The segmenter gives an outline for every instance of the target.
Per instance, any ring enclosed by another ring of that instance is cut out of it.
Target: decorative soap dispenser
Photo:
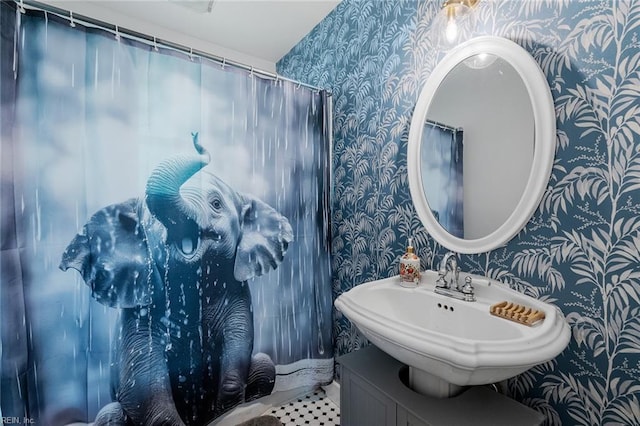
[[[415,253],[412,244],[412,238],[409,238],[409,243],[405,253],[401,257],[399,261],[399,268],[401,280],[401,285],[405,285],[414,286],[418,284],[420,277],[420,259]]]

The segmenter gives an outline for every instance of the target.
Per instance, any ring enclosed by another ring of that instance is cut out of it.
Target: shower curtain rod
[[[241,69],[263,78],[276,81],[281,80],[290,82],[316,91],[325,90],[328,96],[331,96],[331,91],[327,90],[298,81],[284,77],[278,74],[256,68],[251,66],[202,51],[193,49],[183,45],[154,37],[96,19],[82,15],[76,15],[71,11],[35,1],[27,0],[13,0],[16,4],[19,11],[24,13],[26,9],[33,10],[37,10],[57,16],[70,22],[71,27],[77,23],[90,28],[98,28],[113,33],[115,37],[124,36],[130,39],[135,40],[156,48],[161,47],[166,48],[185,53],[191,57],[196,56],[217,62],[223,67],[229,66]]]
[[[425,123],[434,127],[437,127],[442,129],[451,131],[456,132],[465,130],[461,127],[455,127],[444,124],[436,121],[430,120],[425,120]]]

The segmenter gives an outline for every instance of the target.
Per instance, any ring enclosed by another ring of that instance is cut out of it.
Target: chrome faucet
[[[460,268],[458,267],[456,254],[452,252],[446,253],[441,262],[438,274],[439,277],[437,281],[441,284],[442,287],[450,289],[455,285],[456,289],[458,286],[458,281]],[[448,282],[447,279],[447,275],[451,272]]]
[[[469,275],[465,279],[465,284],[460,287],[459,278],[460,267],[458,267],[456,254],[448,251],[442,259],[438,273],[438,278],[436,282],[435,292],[447,296],[466,301],[475,301],[474,289],[471,283],[472,279]]]

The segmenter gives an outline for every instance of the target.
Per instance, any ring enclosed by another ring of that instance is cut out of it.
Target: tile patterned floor
[[[340,416],[339,409],[326,395],[324,389],[318,389],[312,393],[291,402],[280,407],[273,407],[267,414],[277,417],[285,426],[340,426]]]

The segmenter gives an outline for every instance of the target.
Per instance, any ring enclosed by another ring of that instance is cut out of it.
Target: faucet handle
[[[462,292],[466,294],[473,294],[474,290],[474,288],[472,284],[472,278],[469,276],[468,275],[465,279],[465,283],[462,288]]]

